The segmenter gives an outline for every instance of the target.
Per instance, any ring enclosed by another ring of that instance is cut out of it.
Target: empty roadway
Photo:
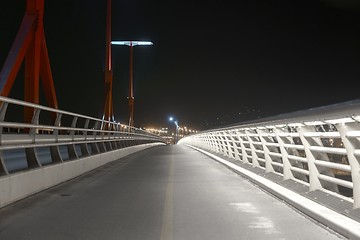
[[[230,169],[197,151],[182,145],[166,145],[152,148],[127,156],[67,182],[0,209],[0,240],[7,240],[97,240],[101,239],[150,240],[237,240],[242,239],[247,240],[258,239],[277,240],[286,239],[297,240],[304,239],[331,240],[344,238],[294,209],[282,201],[265,192]]]

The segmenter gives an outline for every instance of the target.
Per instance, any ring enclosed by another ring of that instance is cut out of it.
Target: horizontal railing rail
[[[338,104],[280,115],[273,117],[209,130],[190,135],[181,139],[178,144],[187,144],[225,156],[262,169],[267,173],[274,173],[282,176],[284,180],[291,179],[308,186],[309,191],[320,190],[345,198],[353,203],[353,209],[360,208],[360,101],[356,100]]]
[[[34,168],[38,168],[50,164],[59,163],[97,154],[137,145],[151,143],[165,143],[165,139],[153,134],[138,128],[132,127],[115,122],[108,121],[70,112],[4,97],[0,97],[0,175],[8,175],[14,172],[22,171]],[[32,110],[33,114],[32,121],[28,123],[22,121],[22,115],[24,108],[28,108]]]

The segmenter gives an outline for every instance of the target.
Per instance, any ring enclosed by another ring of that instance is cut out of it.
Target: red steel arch
[[[25,69],[24,92],[24,101],[39,104],[39,82],[41,81],[47,102],[50,107],[58,108],[58,104],[50,65],[44,32],[43,24],[44,8],[44,0],[26,0],[26,10],[19,30],[13,43],[0,74],[0,95],[5,97],[9,95],[14,82],[21,66],[25,58]],[[24,108],[24,118],[25,122],[31,122],[34,110],[30,108]]]

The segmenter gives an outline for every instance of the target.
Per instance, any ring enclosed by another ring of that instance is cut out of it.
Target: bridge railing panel
[[[41,167],[45,165],[64,162],[92,155],[106,152],[141,144],[158,142],[165,143],[163,138],[140,129],[124,125],[117,122],[112,122],[74,113],[51,108],[4,97],[0,97],[0,175],[7,175],[16,172]],[[26,123],[22,121],[21,111],[15,111],[24,108],[31,109],[33,116],[31,123]]]
[[[307,186],[309,191],[320,190],[345,198],[353,203],[354,208],[360,208],[360,101],[355,101],[348,102],[281,115],[252,122],[247,122],[216,129],[209,130],[190,135],[181,139],[178,144],[188,144],[228,157],[264,170],[265,173],[272,173],[282,176],[283,180],[292,179]]]

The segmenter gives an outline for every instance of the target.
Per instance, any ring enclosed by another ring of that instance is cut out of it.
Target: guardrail
[[[246,122],[217,129],[209,130],[180,139],[179,144],[187,144],[232,158],[262,169],[267,173],[273,172],[282,176],[284,180],[292,179],[308,186],[309,191],[322,190],[349,199],[353,204],[353,209],[360,208],[360,101],[357,100],[281,115],[252,122]]]
[[[107,121],[78,114],[46,107],[39,105],[3,97],[0,97],[0,175],[8,175],[15,172],[41,167],[47,165],[69,161],[97,154],[120,149],[132,146],[150,143],[165,143],[164,139],[158,136],[142,130],[117,123]],[[33,117],[31,123],[20,122],[18,119],[22,119],[21,115],[25,107],[33,110]]]

